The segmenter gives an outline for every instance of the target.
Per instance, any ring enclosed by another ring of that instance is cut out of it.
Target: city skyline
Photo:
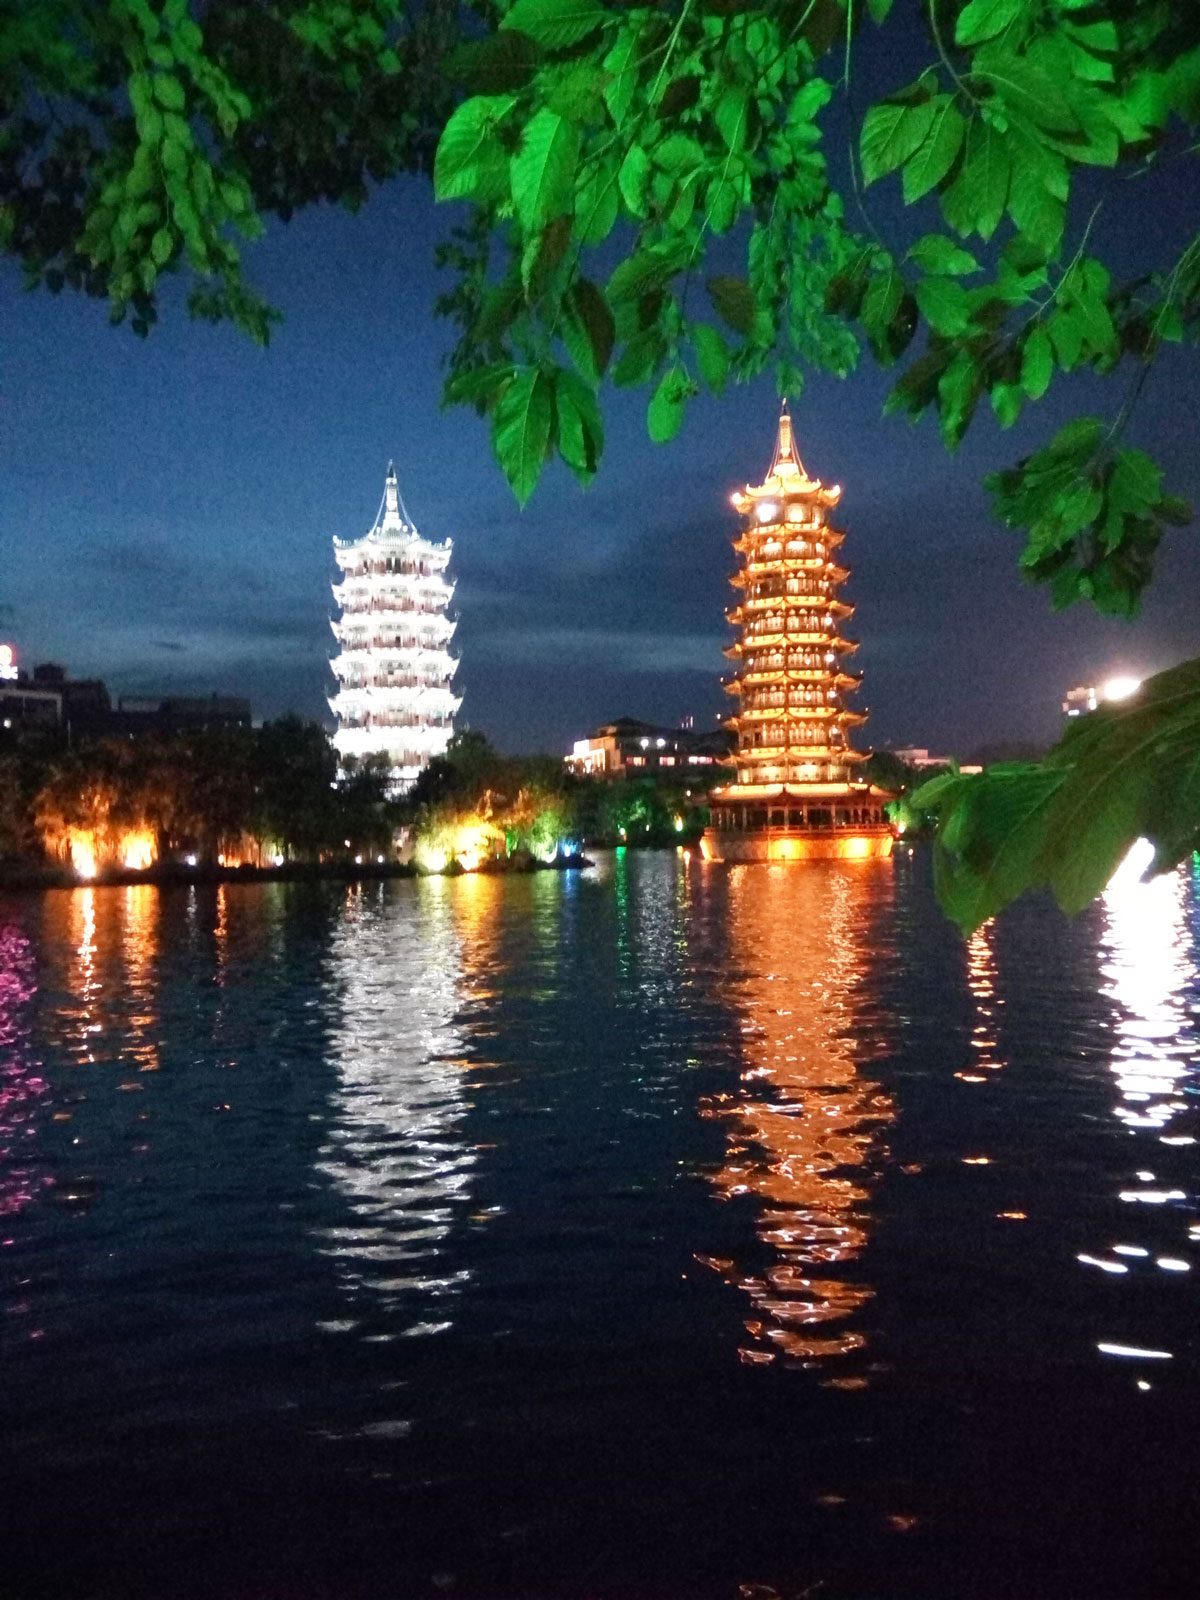
[[[581,733],[621,714],[711,727],[727,709],[721,692],[734,490],[759,476],[778,401],[768,380],[694,402],[679,440],[657,448],[644,435],[644,394],[606,393],[607,451],[596,484],[584,493],[556,466],[522,513],[491,458],[486,424],[464,410],[439,411],[442,364],[452,332],[430,315],[439,284],[431,256],[448,223],[418,179],[392,183],[357,218],[323,208],[276,229],[250,255],[253,276],[286,315],[269,351],[259,351],[228,328],[191,324],[177,303],[145,343],[106,325],[104,306],[70,296],[20,295],[8,268],[0,636],[17,644],[24,664],[61,659],[76,676],[104,676],[114,693],[242,693],[268,718],[292,710],[328,721],[331,535],[355,539],[367,530],[389,458],[418,527],[431,540],[454,539],[462,718],[506,749],[566,750]],[[1051,739],[1066,689],[1122,672],[1145,677],[1196,649],[1190,603],[1200,569],[1190,530],[1169,537],[1141,619],[1130,627],[1079,608],[1054,617],[1045,594],[1019,582],[1019,538],[991,520],[981,478],[1044,440],[1059,414],[1049,401],[1007,434],[982,418],[956,458],[947,457],[929,424],[917,430],[880,414],[890,379],[867,362],[850,381],[815,378],[792,406],[801,454],[819,476],[840,483],[857,557],[851,591],[864,640],[866,745],[914,744],[966,753],[989,741]],[[1171,419],[1195,410],[1200,394],[1173,350],[1135,417],[1131,439],[1154,442],[1175,491],[1195,498],[1198,474]],[[1086,405],[1096,380],[1078,379],[1058,407]]]

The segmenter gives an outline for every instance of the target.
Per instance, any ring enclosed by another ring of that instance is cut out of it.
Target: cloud
[[[486,633],[472,642],[470,666],[490,662],[512,665],[584,665],[628,673],[657,673],[695,670],[717,672],[721,659],[721,639],[714,633],[673,633],[552,628]]]

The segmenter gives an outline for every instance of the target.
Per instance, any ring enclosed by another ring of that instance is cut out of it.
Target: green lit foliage
[[[242,246],[262,233],[264,212],[286,218],[300,206],[322,198],[355,207],[366,198],[368,182],[426,163],[451,103],[439,67],[448,43],[456,36],[458,7],[438,2],[410,7],[396,0],[87,0],[12,0],[0,6],[0,247],[21,262],[28,284],[60,292],[65,286],[107,299],[112,319],[144,335],[156,320],[162,275],[181,272],[190,280],[190,309],[210,321],[227,317],[264,343],[275,315],[242,276]]]
[[[755,5],[707,0],[616,6],[585,0],[513,0],[494,30],[451,60],[465,96],[444,133],[434,168],[437,196],[472,204],[446,260],[459,277],[443,304],[462,332],[445,396],[491,416],[494,453],[522,503],[555,453],[586,483],[604,446],[596,397],[604,380],[646,392],[648,434],[661,442],[678,434],[693,396],[771,371],[781,393],[799,396],[808,370],[848,374],[864,352],[897,372],[885,410],[917,420],[932,411],[946,449],[955,450],[984,406],[1005,429],[1070,375],[1086,371],[1119,385],[1111,416],[1073,420],[1032,455],[988,479],[998,517],[1027,536],[1020,569],[1063,607],[1083,598],[1108,615],[1135,613],[1164,528],[1190,521],[1190,509],[1167,491],[1160,466],[1124,438],[1142,383],[1167,342],[1194,345],[1200,324],[1200,236],[1126,280],[1100,256],[1097,223],[1104,207],[1137,205],[1142,175],[1168,159],[1195,180],[1200,118],[1200,7],[1158,0],[808,0]],[[1043,844],[996,857],[977,896],[949,888],[991,848],[961,845],[952,823],[988,830],[1022,804],[1012,772],[994,771],[941,788],[941,881],[963,926],[1021,887],[1068,870],[1068,837],[1041,824],[1049,809],[1029,804],[1021,836]],[[909,47],[914,28],[927,42],[924,70],[861,111],[849,98],[863,30],[877,28]],[[1180,820],[1148,780],[1138,824],[1170,859]],[[853,131],[845,194],[827,162],[833,95],[844,93]],[[891,239],[874,203],[877,188],[898,194],[912,223]],[[1029,785],[1057,794],[1065,768],[1055,757]],[[1110,811],[1127,845],[1134,810]],[[1181,804],[1200,823],[1200,795],[1187,788]],[[1168,716],[1151,694],[1145,717]]]
[[[946,447],[955,450],[985,400],[1005,428],[1065,373],[1127,374],[1134,391],[1165,341],[1194,338],[1200,306],[1200,240],[1136,282],[1118,282],[1090,247],[1098,211],[1076,219],[1069,202],[1080,174],[1106,168],[1124,182],[1166,155],[1191,162],[1200,115],[1200,11],[1159,0],[938,0],[922,6],[830,0],[754,5],[676,3],[616,8],[577,0],[514,0],[494,31],[450,58],[465,95],[443,133],[433,171],[438,198],[472,202],[471,218],[445,256],[460,280],[443,305],[462,327],[446,397],[490,414],[494,452],[522,503],[556,452],[583,483],[593,475],[604,444],[596,394],[603,380],[647,390],[647,432],[660,443],[677,435],[693,395],[772,370],[781,392],[798,395],[808,369],[848,374],[864,348],[899,371],[887,407],[916,419],[933,409]],[[1056,605],[1084,596],[1105,612],[1129,614],[1142,593],[1161,526],[1189,516],[1145,456],[1121,446],[1132,394],[1109,422],[1081,423],[991,483],[999,514],[1031,533],[1022,570],[1051,586]],[[833,94],[849,81],[862,27],[926,28],[930,62],[917,78],[866,109],[858,122],[851,207],[830,179],[821,117]],[[864,227],[845,220],[871,185],[899,183],[916,239],[885,242],[865,199]]]
[[[1002,763],[975,777],[949,773],[920,786],[901,806],[902,820],[915,821],[931,814],[938,822],[935,851],[939,895],[948,914],[968,933],[1031,886],[1048,885],[1065,911],[1078,911],[1103,889],[1135,839],[1147,836],[1156,846],[1151,871],[1168,871],[1200,847],[1200,662],[1190,661],[1145,681],[1135,697],[1101,708],[1074,722],[1043,763]]]
[[[211,864],[221,851],[250,838],[266,852],[305,862],[346,854],[347,838],[352,852],[388,850],[398,818],[397,806],[386,798],[386,772],[370,762],[339,780],[336,756],[321,726],[290,715],[256,729],[210,729],[88,742],[69,749],[47,745],[0,754],[0,857],[36,858],[39,838],[53,856],[71,830],[116,834],[126,830],[153,832],[161,858],[188,850]]]

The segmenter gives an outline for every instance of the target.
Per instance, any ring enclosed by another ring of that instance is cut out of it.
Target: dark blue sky
[[[420,180],[402,180],[379,193],[358,218],[327,209],[303,215],[250,251],[249,271],[287,318],[265,353],[227,329],[192,324],[173,306],[146,343],[108,325],[102,304],[23,293],[11,270],[1,279],[5,328],[0,363],[0,636],[16,642],[25,663],[59,659],[76,675],[102,675],[115,693],[217,692],[249,694],[257,715],[327,715],[331,536],[358,536],[374,518],[388,458],[395,457],[408,510],[427,537],[454,539],[463,717],[507,750],[562,750],[597,723],[621,714],[710,725],[727,703],[719,688],[735,525],[728,494],[768,468],[778,403],[766,382],[695,402],[675,445],[655,448],[644,435],[645,395],[607,395],[608,449],[598,482],[584,493],[560,467],[549,471],[527,509],[519,512],[490,455],[486,425],[471,413],[439,411],[441,366],[452,332],[433,318],[432,245],[446,223]],[[1121,402],[1115,387],[1080,378],[1005,435],[982,416],[956,459],[945,455],[930,420],[918,428],[880,415],[889,380],[868,362],[851,381],[815,380],[793,409],[802,456],[810,473],[842,484],[846,555],[870,721],[863,739],[968,752],[986,740],[1052,737],[1065,689],[1121,670],[1145,674],[1197,650],[1199,566],[1194,529],[1172,535],[1142,618],[1130,627],[1079,609],[1061,616],[1017,575],[1018,538],[991,521],[981,475],[1036,446],[1073,404],[1110,414]],[[1174,350],[1150,380],[1130,437],[1155,447],[1176,491],[1200,500],[1195,444],[1200,378]],[[1159,239],[1195,220],[1169,191],[1145,185],[1132,196],[1111,243],[1129,253],[1148,216]]]

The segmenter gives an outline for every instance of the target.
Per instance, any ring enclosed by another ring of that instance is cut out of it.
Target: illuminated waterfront
[[[920,860],[719,868],[668,853],[627,854],[585,872],[335,885],[93,888],[0,899],[0,1228],[5,1600],[171,1596],[372,1600],[380,1596],[699,1598],[850,1596],[1170,1596],[1190,1594],[1200,1389],[1197,883],[1185,873],[1151,886],[1121,885],[1074,923],[1039,904],[1020,905],[964,944],[935,910]]]

